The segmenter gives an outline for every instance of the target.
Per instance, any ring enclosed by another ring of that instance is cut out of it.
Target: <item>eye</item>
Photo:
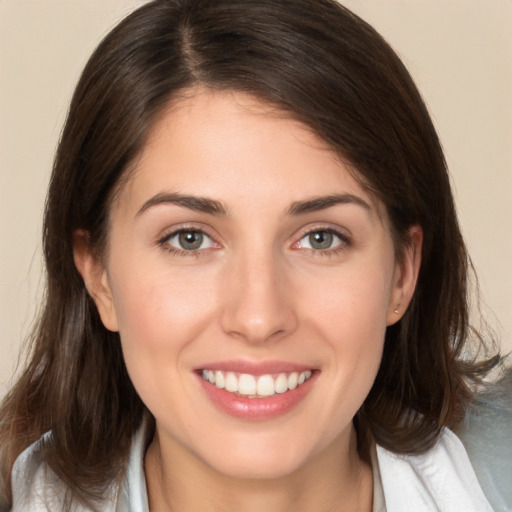
[[[182,229],[172,233],[161,240],[162,245],[168,245],[175,249],[185,251],[196,251],[213,247],[214,243],[212,239],[202,231],[195,229]]]
[[[347,239],[342,235],[331,230],[325,229],[319,229],[308,233],[301,238],[298,244],[298,248],[303,248],[317,250],[328,250],[337,248],[341,245],[348,243]]]

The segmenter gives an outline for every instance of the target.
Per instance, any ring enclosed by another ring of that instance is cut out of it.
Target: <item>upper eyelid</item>
[[[192,222],[170,227],[161,231],[161,233],[157,238],[158,243],[162,243],[183,231],[197,231],[208,237],[216,244],[223,245],[221,241],[221,237],[211,232],[213,230],[201,223],[194,223]],[[332,233],[340,238],[342,241],[347,242],[352,239],[352,233],[346,228],[338,226],[333,226],[328,223],[320,223],[306,226],[296,231],[294,236],[292,234],[293,244],[298,242],[303,238],[312,233],[324,231]]]
[[[348,236],[343,234],[338,231],[331,229],[315,229],[310,231],[303,234],[294,244],[300,243],[300,241],[301,241],[310,235],[315,233],[322,232],[326,232],[331,234],[338,238],[342,244],[348,244],[352,241],[351,240]]]
[[[158,241],[163,241],[167,239],[171,238],[181,232],[186,231],[196,231],[201,233],[207,236],[216,242],[216,237],[211,233],[209,229],[205,228],[204,226],[200,226],[187,223],[183,225],[170,227],[163,230],[161,232],[157,237]]]
[[[312,233],[324,231],[332,233],[338,236],[343,239],[352,239],[352,233],[348,229],[337,226],[337,227],[327,224],[319,224],[317,225],[309,226],[299,230],[299,234],[294,236],[297,238],[297,236],[299,240],[308,235]]]

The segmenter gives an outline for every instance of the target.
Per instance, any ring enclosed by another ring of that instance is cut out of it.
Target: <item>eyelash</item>
[[[334,256],[344,251],[353,244],[351,239],[346,235],[334,229],[325,227],[315,227],[304,233],[300,236],[299,240],[291,246],[297,249],[305,249],[317,256]],[[169,244],[169,241],[182,233],[196,233],[208,238],[214,246],[216,243],[203,229],[192,227],[182,227],[165,235],[158,240],[157,244],[165,250],[175,256],[186,257],[199,257],[210,248],[202,249],[188,250],[180,249]],[[322,249],[306,248],[298,247],[298,244],[307,237],[316,233],[326,233],[334,236],[341,240],[339,244],[333,248]]]
[[[196,233],[208,238],[214,246],[216,243],[203,229],[194,227],[182,227],[165,235],[158,240],[156,243],[166,251],[175,256],[186,257],[199,257],[207,250],[211,248],[209,247],[205,249],[188,250],[180,249],[169,244],[169,241],[182,233]]]
[[[340,240],[339,244],[333,248],[322,249],[304,248],[303,249],[310,251],[313,255],[323,257],[330,257],[335,256],[346,250],[352,245],[352,240],[346,235],[332,228],[324,227],[315,227],[301,235],[298,241],[294,243],[294,246],[307,237],[316,233],[325,233],[330,234],[336,237]]]

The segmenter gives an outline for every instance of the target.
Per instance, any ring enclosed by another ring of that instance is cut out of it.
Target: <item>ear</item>
[[[408,241],[405,247],[401,261],[397,262],[395,267],[393,287],[390,300],[387,318],[387,326],[391,325],[399,321],[403,316],[408,307],[413,296],[416,285],[421,263],[421,256],[423,240],[423,233],[422,229],[419,225],[415,225],[408,229]]]
[[[80,229],[73,232],[73,254],[75,265],[83,280],[86,288],[89,294],[95,303],[103,324],[109,330],[114,332],[118,331],[118,324],[111,290],[107,272],[102,261],[95,255],[91,249],[89,241],[89,232]]]

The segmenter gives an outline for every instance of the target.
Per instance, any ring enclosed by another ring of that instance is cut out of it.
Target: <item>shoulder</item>
[[[464,422],[457,434],[461,438],[482,488],[496,512],[508,511],[512,510],[512,447],[512,370],[509,369],[504,378],[496,383],[488,385],[484,391],[476,396],[468,411]]]
[[[18,457],[13,467],[12,474],[13,506],[12,511],[15,512],[23,510],[32,510],[36,512],[44,510],[57,510],[59,496],[63,494],[63,490],[56,478],[46,465],[42,462],[41,455],[43,445],[49,436],[49,432],[30,446],[23,452]]]
[[[444,512],[493,512],[481,488],[463,445],[456,435],[445,428],[436,444],[426,453],[418,455],[409,455],[395,454],[377,445],[377,454],[387,510],[398,512],[406,511],[425,512],[440,510]]]
[[[85,506],[73,499],[73,495],[69,488],[60,480],[44,461],[42,456],[44,443],[48,441],[51,433],[47,433],[21,453],[15,462],[12,472],[12,480],[13,502],[11,512],[46,512],[51,511],[90,512],[94,509]],[[108,497],[100,506],[101,512],[114,512],[115,508],[114,501]]]
[[[20,454],[15,463],[12,472],[13,506],[10,512],[61,512],[65,511],[74,512],[137,512],[145,512],[149,511],[146,489],[146,485],[143,466],[145,450],[152,436],[152,423],[150,418],[146,416],[141,427],[134,435],[122,482],[113,483],[103,501],[94,503],[91,508],[83,505],[73,498],[73,493],[52,471],[44,461],[42,456],[44,444],[50,438],[51,433],[46,434]]]

